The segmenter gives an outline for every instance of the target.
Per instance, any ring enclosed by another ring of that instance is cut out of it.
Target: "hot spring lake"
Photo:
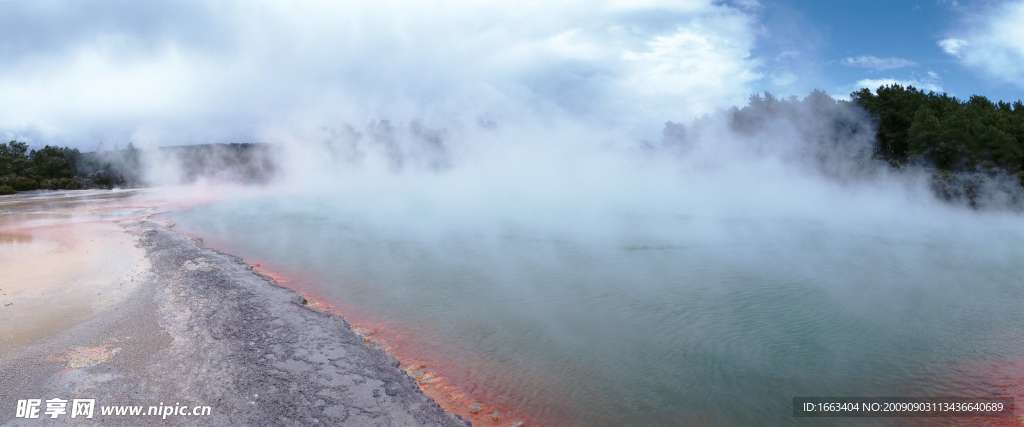
[[[249,198],[194,207],[169,216],[183,229],[246,259],[262,261],[283,273],[307,277],[319,296],[342,307],[353,307],[403,328],[425,352],[446,357],[442,374],[532,418],[582,425],[752,425],[796,423],[791,408],[793,396],[1024,396],[1016,387],[1024,376],[1024,227],[1019,219],[953,211],[929,218],[872,216],[827,218],[775,215],[729,215],[620,213],[595,221],[566,218],[520,222],[399,209],[381,211],[312,200]]]

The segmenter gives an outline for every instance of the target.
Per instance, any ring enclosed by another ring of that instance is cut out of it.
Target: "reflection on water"
[[[625,223],[590,231],[549,232],[523,227],[458,224],[435,227],[425,221],[397,224],[338,207],[302,208],[251,200],[200,207],[175,216],[180,225],[245,257],[264,261],[287,274],[305,277],[329,302],[397,323],[444,375],[501,405],[520,409],[538,419],[582,425],[747,425],[792,423],[790,402],[795,395],[982,395],[1011,392],[977,366],[1024,361],[1024,235],[1017,225],[973,223],[969,216],[957,224],[847,222],[737,217],[665,217],[634,215]],[[609,229],[632,230],[619,234],[602,232]]]
[[[42,191],[0,196],[0,353],[16,350],[22,346],[42,341],[69,328],[120,301],[135,283],[127,277],[142,264],[141,252],[113,221],[129,216],[141,215],[143,208],[134,207],[133,191],[86,190],[82,191]]]
[[[43,191],[25,192],[12,195],[0,196],[0,230],[13,227],[23,228],[91,221],[114,219],[121,217],[140,215],[148,210],[144,208],[132,208],[126,205],[140,193],[136,190],[75,190],[71,191]]]

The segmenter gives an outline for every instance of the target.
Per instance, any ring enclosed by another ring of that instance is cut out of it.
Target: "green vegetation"
[[[76,149],[64,147],[46,146],[31,151],[25,142],[11,141],[5,144],[0,144],[0,194],[10,194],[15,192],[42,189],[52,189],[109,188],[128,184],[132,181],[122,173],[123,167],[116,167],[111,160],[102,158],[95,153],[81,153]],[[121,159],[138,159],[133,147],[119,152]]]
[[[1020,101],[995,103],[982,96],[973,96],[964,102],[952,96],[896,85],[879,87],[874,93],[866,88],[851,94],[852,101],[865,110],[875,119],[877,127],[875,155],[898,169],[912,164],[934,169],[932,188],[941,197],[951,200],[962,200],[975,207],[985,192],[998,192],[1008,196],[1011,205],[1021,205],[1020,190],[1024,183],[1024,104]],[[1004,188],[995,190],[990,187],[998,185]]]
[[[1020,101],[1012,103],[1001,102],[995,103],[982,96],[973,96],[965,102],[945,94],[928,93],[914,88],[893,85],[878,88],[875,93],[865,88],[850,95],[853,101],[871,114],[877,121],[877,156],[898,167],[908,164],[925,163],[944,171],[999,170],[1024,178],[1024,104]]]
[[[865,89],[852,93],[850,101],[838,101],[818,90],[803,99],[793,98],[778,99],[769,94],[751,96],[748,106],[731,110],[729,119],[732,130],[751,136],[772,129],[793,129],[795,136],[808,143],[801,153],[813,160],[824,174],[841,178],[863,173],[869,173],[879,165],[914,173],[923,172],[929,176],[932,191],[942,199],[975,207],[1000,207],[1024,210],[1024,102],[993,102],[982,96],[973,96],[965,102],[951,96],[897,85],[881,86],[875,91]],[[664,131],[667,139],[685,138],[685,130],[670,122]]]

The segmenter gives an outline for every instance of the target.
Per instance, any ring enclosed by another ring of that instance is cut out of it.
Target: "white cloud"
[[[845,58],[840,62],[846,66],[879,70],[886,70],[910,67],[916,66],[916,63],[908,59],[896,57],[880,57],[868,55],[852,57]]]
[[[939,41],[938,44],[942,50],[948,54],[955,56],[959,56],[962,49],[968,44],[966,40],[955,38],[947,38]]]
[[[116,7],[104,1],[67,3],[43,1],[6,3],[0,23],[13,38],[0,46],[6,65],[0,69],[0,91],[8,108],[0,109],[0,132],[28,132],[66,139],[122,139],[137,135],[172,135],[179,142],[204,141],[232,135],[252,136],[267,126],[287,126],[289,122],[362,122],[373,118],[420,119],[440,126],[473,123],[482,115],[502,122],[552,117],[625,126],[691,117],[744,100],[761,77],[759,61],[751,56],[759,26],[750,11],[710,0],[625,2],[620,0],[551,2],[533,1],[483,2],[467,1],[440,8],[425,2],[387,1],[321,1],[129,2]]]
[[[751,83],[762,77],[756,70],[757,62],[749,57],[754,40],[752,34],[745,34],[741,31],[749,24],[741,15],[721,15],[709,17],[704,21],[678,27],[671,33],[654,36],[637,49],[626,49],[621,53],[625,73],[622,80],[620,94],[628,93],[641,94],[646,104],[638,104],[626,108],[651,108],[650,114],[656,114],[656,110],[675,110],[690,116],[708,112],[723,105],[721,96],[733,103],[748,97]],[[720,76],[730,76],[726,80]]]
[[[943,39],[937,42],[944,52],[957,58],[966,66],[977,69],[989,75],[1020,86],[1024,88],[1024,23],[1024,1],[1010,1],[982,12],[976,19],[968,22],[963,30],[957,32],[954,36]]]

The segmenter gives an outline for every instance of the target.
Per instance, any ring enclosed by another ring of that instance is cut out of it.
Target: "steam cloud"
[[[427,204],[472,212],[478,207],[504,217],[529,206],[573,210],[572,217],[594,212],[648,208],[671,212],[790,211],[812,216],[828,216],[843,208],[855,211],[890,209],[897,217],[937,204],[923,171],[892,172],[870,159],[871,123],[861,112],[818,94],[795,106],[728,111],[723,108],[742,104],[762,76],[761,61],[752,54],[759,25],[756,2],[648,1],[469,3],[448,7],[402,2],[155,2],[123,4],[98,0],[67,4],[48,1],[8,4],[0,21],[10,35],[1,48],[12,64],[0,72],[0,91],[11,108],[0,111],[0,132],[38,142],[101,141],[104,149],[130,141],[141,147],[207,142],[262,141],[274,144],[251,159],[254,164],[273,164],[274,191],[368,198],[358,203]],[[189,165],[164,151],[146,150],[143,156],[145,182],[174,185],[196,175]],[[205,169],[223,172],[222,154],[213,153]]]

